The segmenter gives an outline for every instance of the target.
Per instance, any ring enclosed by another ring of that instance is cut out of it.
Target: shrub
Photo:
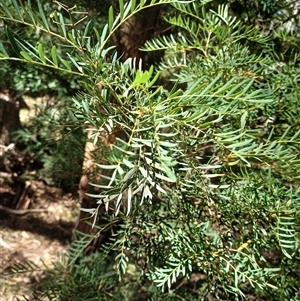
[[[65,267],[68,277],[63,276],[51,283],[57,288],[54,299],[70,297],[74,300],[111,300],[143,298],[178,300],[235,300],[246,299],[251,295],[272,300],[297,300],[299,296],[299,281],[297,275],[299,263],[299,134],[298,83],[290,78],[298,73],[297,57],[282,62],[272,47],[272,36],[232,16],[227,6],[221,5],[215,10],[208,10],[209,1],[189,2],[170,0],[120,2],[117,10],[110,8],[107,24],[100,31],[86,18],[69,9],[69,18],[56,11],[48,18],[39,5],[40,18],[29,5],[23,7],[15,3],[9,8],[1,1],[3,11],[0,16],[1,20],[18,22],[53,37],[53,46],[45,47],[42,43],[33,47],[9,34],[11,42],[19,47],[19,55],[11,58],[2,46],[1,60],[15,60],[43,66],[78,76],[82,89],[73,100],[69,113],[74,121],[93,133],[91,138],[105,156],[105,161],[97,162],[102,180],[92,184],[102,192],[89,195],[97,200],[98,207],[90,210],[94,217],[97,235],[110,227],[112,236],[93,257],[77,262],[86,246],[94,237],[84,237],[74,242],[70,248],[69,266]],[[163,62],[144,70],[133,58],[122,62],[110,41],[115,32],[132,16],[149,7],[164,4],[172,5],[165,20],[178,29],[170,35],[159,36],[145,44],[144,51],[165,51]],[[106,215],[106,225],[97,226],[98,211],[101,206],[113,208],[113,213]],[[107,144],[105,138],[120,130],[125,133],[126,139],[116,139],[115,143]],[[161,75],[168,73],[168,85],[158,84]],[[78,291],[79,286],[87,289]]]

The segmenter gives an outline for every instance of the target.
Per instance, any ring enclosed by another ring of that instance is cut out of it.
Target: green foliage
[[[68,190],[77,191],[77,183],[82,172],[81,167],[83,159],[85,136],[82,130],[70,119],[66,105],[68,104],[66,100],[55,101],[54,98],[45,98],[40,100],[40,104],[35,105],[34,114],[35,117],[30,119],[24,127],[14,133],[14,140],[23,151],[30,159],[29,161],[33,163],[28,169],[32,169],[37,167],[42,167],[38,172],[38,178],[45,180],[50,184],[54,184]]]
[[[78,76],[82,91],[75,96],[69,112],[73,122],[92,132],[92,140],[100,149],[106,160],[98,160],[99,175],[103,180],[92,185],[97,189],[90,196],[96,199],[98,207],[90,210],[94,217],[98,236],[109,228],[112,232],[111,238],[95,256],[78,261],[85,247],[92,239],[85,237],[74,242],[70,249],[69,267],[63,267],[71,273],[55,284],[56,289],[53,299],[92,300],[135,300],[134,295],[139,294],[145,299],[192,300],[241,300],[253,295],[271,300],[296,300],[299,296],[299,282],[297,274],[299,263],[299,134],[298,84],[295,78],[299,70],[297,54],[282,61],[280,53],[275,53],[272,35],[232,15],[228,6],[220,4],[215,10],[209,9],[210,1],[192,2],[171,0],[143,1],[119,1],[118,9],[111,7],[108,12],[108,21],[101,31],[94,27],[88,16],[69,8],[67,18],[58,9],[47,17],[40,4],[37,12],[29,5],[23,6],[13,2],[13,8],[0,1],[3,9],[0,20],[25,25],[46,35],[52,47],[39,43],[34,46],[19,39],[7,28],[6,34],[16,55],[11,55],[1,47],[0,60],[13,60],[51,68],[57,71]],[[165,20],[177,29],[171,35],[160,36],[146,43],[144,51],[165,50],[164,61],[145,70],[132,58],[123,63],[115,52],[111,40],[115,32],[133,16],[142,10],[161,4],[173,5]],[[100,228],[97,223],[99,207],[114,207],[114,212]],[[168,90],[157,82],[163,72],[171,74],[172,89]],[[127,139],[117,138],[115,143],[109,145],[104,138],[121,129]],[[194,289],[188,288],[196,274],[200,280],[194,282]]]
[[[71,75],[62,74],[51,69],[47,70],[31,64],[24,65],[14,61],[3,61],[2,59],[0,66],[0,73],[2,80],[0,85],[0,89],[3,90],[8,89],[18,91],[18,94],[26,94],[32,96],[44,96],[45,94],[53,96],[66,97],[75,93],[78,88],[75,77]],[[0,35],[1,39],[0,48],[7,55],[14,55],[21,56],[18,52],[20,48],[15,40],[15,37],[26,42],[29,45],[35,45],[39,43],[43,43],[44,47],[51,47],[51,40],[46,36],[41,35],[41,33],[38,28],[31,28],[22,24],[15,23],[8,20],[2,20],[0,27]],[[14,12],[18,13],[18,17],[22,17],[20,9],[15,11],[18,7],[17,2],[7,3],[10,1],[5,1],[0,8],[10,15]],[[33,5],[33,9],[44,11],[43,16],[48,15],[53,8],[53,5],[49,5],[49,3],[44,3],[42,6],[41,2],[39,5]],[[30,1],[28,6],[31,6]]]

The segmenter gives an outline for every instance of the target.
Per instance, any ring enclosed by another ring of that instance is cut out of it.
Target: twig
[[[18,215],[25,215],[31,213],[35,213],[48,211],[48,209],[34,209],[18,210],[13,209],[0,205],[0,211],[3,211],[11,214]]]

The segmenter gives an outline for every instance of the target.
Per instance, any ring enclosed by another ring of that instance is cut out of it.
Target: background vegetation
[[[56,100],[15,136],[36,156],[41,156],[48,173],[40,175],[74,188],[81,175],[85,132],[89,132],[89,136],[95,147],[89,195],[91,207],[82,209],[92,215],[93,229],[77,235],[69,250],[68,258],[61,257],[35,292],[35,299],[68,300],[299,300],[299,143],[299,77],[298,1],[177,1],[173,0],[133,1],[104,2],[100,8],[98,2],[64,3],[1,1],[0,22],[3,41],[0,48],[1,72],[7,79],[0,88],[33,96],[48,94]],[[16,268],[16,272],[35,268],[31,263],[25,262]]]

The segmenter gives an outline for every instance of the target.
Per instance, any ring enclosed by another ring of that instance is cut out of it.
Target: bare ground
[[[45,265],[51,267],[52,263],[55,259],[58,253],[65,253],[68,247],[68,244],[71,240],[74,227],[79,208],[75,200],[71,194],[63,193],[59,188],[51,187],[40,181],[32,181],[30,188],[30,209],[47,209],[43,212],[36,212],[19,215],[13,214],[0,210],[0,301],[25,300],[24,296],[30,300],[30,295],[32,286],[40,281],[44,276]],[[38,265],[34,271],[27,273],[12,273],[12,269],[15,265],[24,263],[26,260]],[[4,193],[0,199],[0,204],[4,203]],[[12,191],[10,195],[15,195]]]

